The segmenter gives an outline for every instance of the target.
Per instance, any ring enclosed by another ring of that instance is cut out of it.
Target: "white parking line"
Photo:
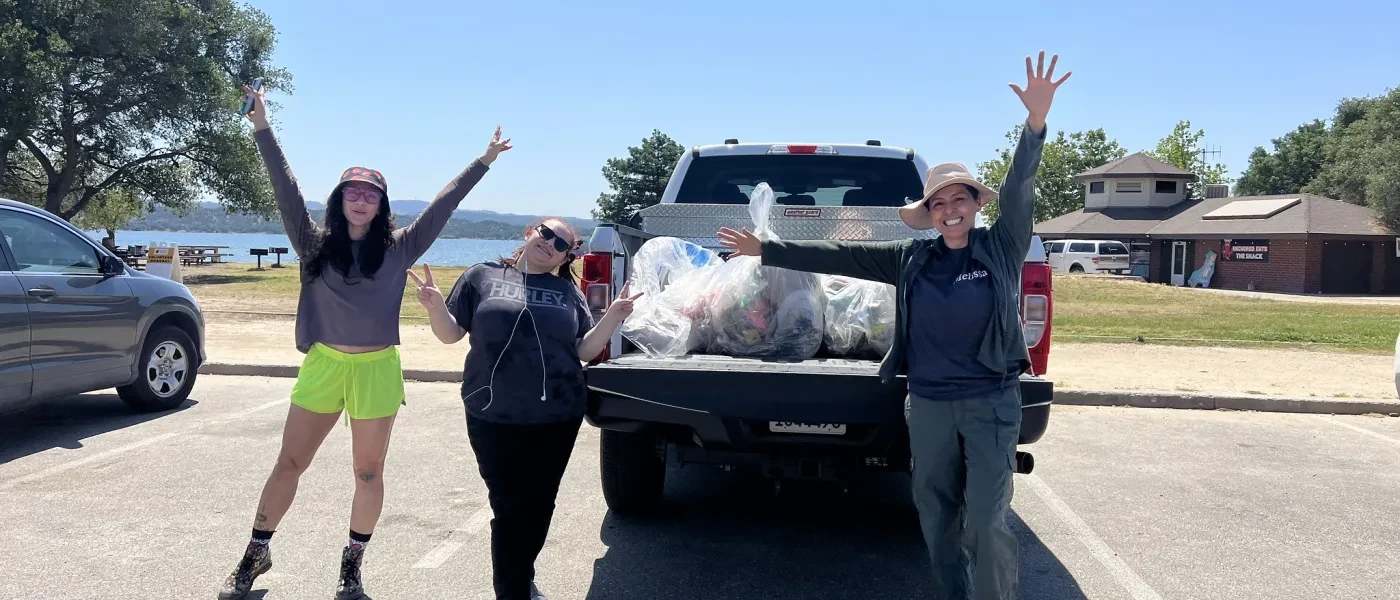
[[[1400,445],[1400,438],[1394,438],[1381,433],[1357,426],[1331,417],[1320,415],[1313,415],[1314,417],[1337,426],[1349,429],[1393,444]]]
[[[199,431],[213,425],[219,425],[238,420],[256,413],[288,402],[288,398],[283,398],[267,402],[231,415],[213,420],[184,432],[170,432],[161,434],[67,462],[1,483],[0,490],[10,489],[16,486],[97,462],[147,446]]]
[[[0,490],[8,489],[18,485],[83,466],[150,445],[177,437],[180,433],[166,433],[100,452],[96,454],[51,467],[31,474],[7,481],[0,485]]]
[[[482,507],[472,514],[465,524],[460,528],[450,533],[447,539],[423,556],[412,568],[417,569],[433,569],[437,568],[447,561],[453,554],[464,546],[467,540],[476,534],[490,522],[493,513],[488,504]]]
[[[1025,476],[1024,480],[1033,492],[1053,510],[1060,519],[1090,551],[1098,561],[1131,596],[1135,600],[1161,600],[1161,596],[1136,574],[1056,493],[1035,474]]]

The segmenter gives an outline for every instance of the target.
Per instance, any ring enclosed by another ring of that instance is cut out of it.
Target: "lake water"
[[[290,249],[287,235],[266,234],[171,232],[117,231],[116,242],[119,247],[165,243],[180,245],[229,246],[223,252],[232,254],[224,259],[231,262],[256,262],[257,258],[249,254],[249,249],[281,247]],[[451,239],[438,239],[418,262],[446,266],[468,266],[512,253],[522,242],[513,241]],[[298,260],[293,252],[282,257],[283,263],[294,263]],[[88,232],[98,242],[106,235],[102,232]],[[270,255],[262,260],[266,264],[276,261],[276,256]]]

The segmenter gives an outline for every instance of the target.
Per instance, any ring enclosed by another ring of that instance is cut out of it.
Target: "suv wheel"
[[[652,512],[660,506],[664,490],[666,462],[663,456],[659,456],[656,437],[644,434],[618,432],[606,429],[601,431],[601,476],[604,498],[609,509],[621,514],[638,514]]]
[[[195,346],[189,335],[177,327],[165,326],[148,333],[138,360],[139,373],[135,382],[117,389],[120,399],[132,409],[143,412],[149,412],[170,410],[182,404],[190,395],[196,378],[198,366],[194,350]]]
[[[1085,271],[1083,267],[1079,264],[1075,264],[1070,266],[1069,273],[1084,273]]]

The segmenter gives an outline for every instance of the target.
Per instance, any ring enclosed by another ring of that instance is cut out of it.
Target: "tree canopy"
[[[1374,98],[1348,99],[1340,103],[1331,129],[1324,144],[1322,165],[1316,177],[1301,190],[1373,208],[1378,220],[1392,231],[1400,233],[1400,88]]]
[[[1182,120],[1177,123],[1172,132],[1160,140],[1155,150],[1148,154],[1161,161],[1196,174],[1200,179],[1189,186],[1192,197],[1204,198],[1204,184],[1213,184],[1228,183],[1226,165],[1219,163],[1208,165],[1199,142],[1206,135],[1203,129],[1192,131],[1190,120]]]
[[[268,90],[290,91],[290,74],[270,64],[276,32],[263,12],[225,0],[0,0],[0,194],[29,202],[70,220],[97,204],[164,206],[185,211],[205,195],[213,195],[231,212],[264,213],[273,206],[267,177],[237,109],[243,99],[239,86],[260,76]]]
[[[602,222],[621,222],[637,211],[659,203],[677,162],[684,151],[683,147],[659,130],[654,130],[651,135],[643,140],[640,146],[628,147],[628,157],[609,159],[601,171],[612,191],[600,194],[597,208],[592,211],[592,216]]]
[[[1067,134],[1061,131],[1044,143],[1041,162],[1036,178],[1036,198],[1034,220],[1039,222],[1078,210],[1084,206],[1084,187],[1074,179],[1075,175],[1126,156],[1126,151],[1114,140],[1109,139],[1105,131],[1101,128]],[[977,165],[980,180],[998,190],[1009,167],[1021,130],[1019,125],[1005,136],[1009,146],[998,150],[998,158]],[[994,202],[983,207],[983,214],[990,220],[995,220],[999,214],[999,205]]]

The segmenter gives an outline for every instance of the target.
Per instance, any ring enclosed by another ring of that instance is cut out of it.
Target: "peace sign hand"
[[[633,295],[629,294],[630,283],[626,283],[622,289],[619,295],[611,304],[604,315],[604,319],[611,319],[619,322],[626,319],[635,309],[634,303],[644,295],[644,292]]]
[[[480,159],[484,164],[490,165],[502,152],[507,151],[513,148],[510,144],[511,138],[501,139],[501,128],[498,126],[491,141],[489,142],[488,147]]]
[[[418,300],[426,309],[445,308],[446,303],[442,293],[435,283],[430,267],[424,263],[424,278],[420,278],[412,269],[407,269],[408,274],[418,286],[417,293]]]
[[[1040,51],[1037,64],[1033,67],[1031,57],[1025,58],[1027,83],[1024,89],[1013,83],[1009,85],[1022,101],[1029,113],[1028,121],[1037,131],[1043,128],[1058,87],[1071,77],[1072,72],[1067,72],[1058,80],[1053,80],[1055,68],[1058,58],[1057,54],[1052,56],[1048,71],[1045,67],[1045,51]]]

